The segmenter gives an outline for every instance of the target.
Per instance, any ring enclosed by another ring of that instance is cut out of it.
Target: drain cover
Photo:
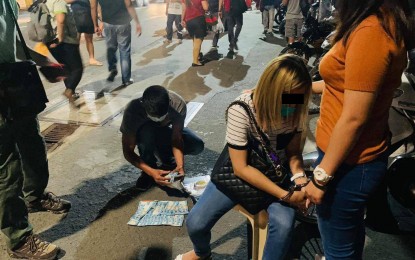
[[[46,143],[46,147],[48,152],[52,151],[62,144],[62,140],[66,137],[72,134],[79,126],[80,125],[72,124],[66,124],[54,123],[42,132],[42,134]]]

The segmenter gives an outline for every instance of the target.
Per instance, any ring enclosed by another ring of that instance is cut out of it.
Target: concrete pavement
[[[186,40],[180,45],[174,43],[169,45],[162,44],[162,37],[165,26],[164,4],[152,4],[147,8],[137,10],[144,29],[143,36],[133,40],[133,76],[135,83],[126,88],[113,91],[121,83],[119,76],[113,85],[106,82],[107,71],[105,67],[85,67],[85,73],[78,89],[83,92],[84,105],[79,109],[71,108],[61,94],[64,88],[62,83],[55,84],[45,83],[50,102],[46,111],[39,116],[42,130],[55,123],[71,123],[80,125],[75,132],[63,140],[61,145],[49,153],[50,181],[47,189],[73,202],[73,208],[66,216],[47,213],[33,213],[29,217],[37,233],[62,247],[61,259],[170,259],[192,248],[185,227],[131,227],[126,224],[136,209],[139,200],[154,199],[188,200],[191,206],[191,201],[181,194],[172,194],[172,190],[163,190],[156,187],[144,193],[139,193],[131,189],[140,173],[123,158],[119,128],[122,117],[122,110],[126,102],[139,95],[149,85],[160,84],[182,95],[186,100],[205,103],[189,124],[205,141],[206,149],[200,156],[186,156],[186,173],[190,176],[209,174],[224,144],[225,124],[224,112],[228,104],[245,89],[253,87],[267,62],[279,53],[285,43],[282,38],[275,37],[269,42],[260,40],[262,30],[259,11],[249,11],[244,16],[244,24],[239,43],[240,50],[234,58],[210,62],[201,68],[191,68],[191,40]],[[212,246],[215,259],[247,259],[247,241],[245,219],[235,211],[229,211],[214,228],[212,235]],[[386,235],[368,230],[364,259],[415,259],[414,237],[407,235]],[[321,246],[317,231],[313,228],[298,222],[290,258],[312,259]],[[95,41],[97,59],[105,61],[105,42]],[[317,117],[313,115],[310,119],[310,131],[307,149],[313,150],[314,123]],[[219,40],[219,52],[226,56],[228,44],[226,35]],[[0,244],[0,259],[7,259],[3,238]],[[203,43],[203,53],[210,51],[211,35]],[[85,47],[81,46],[83,57],[86,57]],[[97,95],[104,90],[104,95]]]

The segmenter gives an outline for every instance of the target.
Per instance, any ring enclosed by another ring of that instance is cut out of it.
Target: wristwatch
[[[317,165],[313,172],[314,178],[317,181],[321,183],[325,184],[331,180],[332,178],[333,180],[333,176],[328,175],[324,169],[318,166]]]

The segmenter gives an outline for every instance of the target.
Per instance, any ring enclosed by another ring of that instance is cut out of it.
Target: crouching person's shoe
[[[140,191],[146,191],[152,187],[155,183],[154,179],[144,172],[142,170],[141,175],[137,180],[136,182],[136,186],[135,188]]]
[[[59,247],[51,243],[47,242],[42,239],[37,235],[32,234],[25,238],[23,244],[18,247],[14,249],[7,249],[8,253],[11,258],[28,259],[33,259],[51,260],[56,259],[57,255],[60,251]]]
[[[48,211],[56,214],[60,214],[68,212],[71,207],[71,203],[68,201],[60,198],[55,195],[51,192],[47,192],[42,195],[42,197],[28,204],[28,211],[31,213],[41,211]]]

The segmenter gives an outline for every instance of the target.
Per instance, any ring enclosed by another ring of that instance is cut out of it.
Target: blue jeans
[[[148,122],[141,127],[138,131],[136,137],[137,146],[140,154],[140,158],[147,164],[153,168],[157,168],[157,159],[155,155],[156,153],[163,164],[174,165],[175,163],[174,157],[172,151],[172,128],[168,126],[162,127],[158,126],[158,124],[152,122]],[[202,152],[204,148],[204,143],[194,132],[187,128],[184,128],[182,132],[184,151],[182,152],[186,155],[196,155]]]
[[[369,197],[381,183],[387,172],[387,156],[382,156],[370,162],[356,165],[341,165],[338,169],[333,180],[329,183],[328,188],[324,196],[322,204],[317,206],[318,224],[324,249],[324,254],[327,260],[336,259],[362,259],[365,237],[364,213],[367,203]],[[316,166],[320,163],[325,154],[318,148],[319,156],[316,162]]]
[[[107,48],[107,55],[108,67],[109,71],[117,70],[117,59],[116,54],[118,48],[120,53],[120,58],[122,78],[123,83],[130,81],[131,77],[131,24],[119,25],[115,25],[104,23],[104,30]]]
[[[237,204],[216,188],[215,184],[210,182],[201,197],[190,211],[186,221],[186,226],[196,254],[200,257],[208,256],[211,252],[210,244],[211,236],[211,229],[219,219]],[[268,232],[263,258],[266,260],[275,260],[284,259],[290,245],[295,219],[295,213],[294,209],[278,202],[274,202],[268,207],[267,211],[269,215]]]
[[[173,30],[173,23],[174,21],[177,31],[177,35],[178,39],[183,39],[182,32],[183,28],[181,24],[181,15],[169,14],[168,13],[167,21],[167,25],[166,30],[167,34],[166,38],[171,41],[172,40]]]

